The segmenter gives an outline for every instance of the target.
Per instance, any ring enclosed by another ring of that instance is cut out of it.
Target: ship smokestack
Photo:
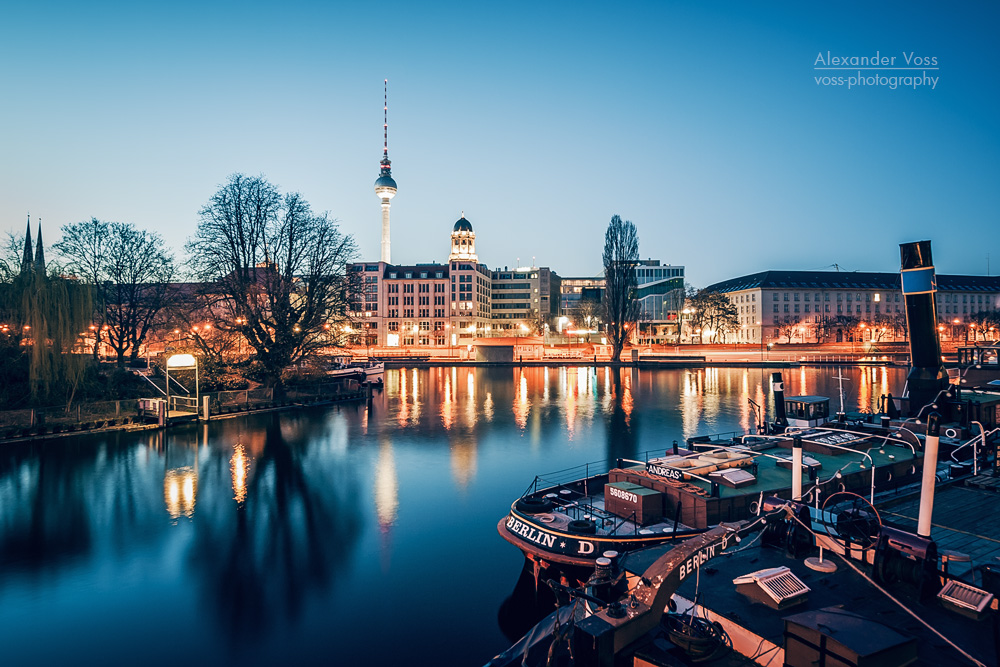
[[[904,298],[910,345],[911,367],[907,379],[909,394],[909,417],[920,417],[919,412],[925,406],[934,402],[942,389],[946,389],[949,384],[947,373],[941,362],[941,351],[937,328],[937,320],[935,299],[936,279],[932,261],[930,240],[900,244],[901,266],[901,285]]]
[[[928,416],[923,461],[922,478],[917,533],[921,537],[930,538],[935,488],[940,428],[940,416],[937,412],[933,412]]]
[[[788,424],[786,416],[786,412],[783,389],[783,381],[781,372],[773,372],[771,380],[771,386],[775,402],[775,420],[774,424],[779,430],[783,430]]]

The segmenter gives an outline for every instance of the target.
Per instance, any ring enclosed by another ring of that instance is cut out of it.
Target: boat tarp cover
[[[573,631],[575,604],[560,607],[536,624],[526,635],[508,649],[491,660],[485,667],[544,667],[548,665],[572,665],[574,661],[570,658],[568,643]],[[559,640],[554,648],[552,644],[555,639]]]

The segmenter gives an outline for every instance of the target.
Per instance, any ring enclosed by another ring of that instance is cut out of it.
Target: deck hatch
[[[978,619],[995,597],[992,593],[976,588],[957,580],[949,580],[937,595],[943,605],[967,616]]]
[[[778,609],[791,606],[805,600],[805,596],[811,590],[787,567],[778,567],[761,570],[744,575],[733,580],[739,592],[761,602]],[[766,598],[759,593],[765,593]]]

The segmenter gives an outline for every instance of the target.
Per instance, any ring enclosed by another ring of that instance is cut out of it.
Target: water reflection
[[[749,399],[768,407],[770,371],[740,369],[615,370],[582,366],[553,368],[467,368],[387,370],[384,389],[368,402],[221,420],[206,427],[175,427],[166,432],[99,434],[51,442],[0,446],[0,615],[6,664],[70,662],[81,650],[102,651],[111,663],[134,662],[136,646],[167,645],[154,662],[176,662],[197,654],[200,662],[259,664],[308,663],[329,651],[336,632],[336,662],[363,665],[373,645],[381,649],[379,663],[400,664],[439,649],[442,623],[466,641],[450,648],[449,663],[479,664],[508,645],[496,624],[495,610],[520,572],[521,554],[497,537],[494,527],[512,500],[537,474],[600,459],[629,458],[691,436],[752,427]],[[843,369],[846,407],[873,406],[884,392],[900,393],[906,369]],[[837,368],[785,369],[786,394],[837,395]],[[397,641],[384,642],[387,610],[421,610],[393,628]],[[163,627],[186,639],[180,647],[163,641]],[[101,622],[81,623],[81,608]]]
[[[164,500],[168,514],[173,519],[177,519],[182,516],[190,519],[194,514],[197,491],[197,482],[198,476],[196,466],[185,466],[178,468],[166,469],[164,477]]]
[[[190,568],[202,579],[202,589],[223,627],[233,636],[251,636],[266,631],[276,619],[295,619],[301,612],[308,597],[317,595],[332,584],[342,562],[350,555],[350,546],[359,531],[357,482],[353,471],[338,465],[336,458],[314,456],[313,450],[330,438],[321,421],[300,416],[272,414],[258,419],[265,422],[256,427],[264,433],[263,446],[247,476],[243,501],[226,505],[219,502],[199,514]],[[237,435],[235,426],[221,434],[223,440]]]
[[[636,444],[638,439],[638,424],[631,419],[632,403],[631,393],[626,394],[626,389],[629,385],[628,368],[612,372],[611,401],[612,405],[608,416],[606,433],[608,441],[607,454],[608,463],[613,463],[619,458],[634,459],[638,453]]]
[[[247,491],[246,484],[251,462],[251,458],[247,456],[244,446],[238,442],[234,447],[233,455],[230,459],[230,466],[234,499],[241,506],[246,499]]]
[[[396,521],[399,501],[398,496],[398,484],[396,468],[391,441],[384,439],[379,446],[378,458],[375,469],[375,504],[379,527],[383,533],[387,533]]]

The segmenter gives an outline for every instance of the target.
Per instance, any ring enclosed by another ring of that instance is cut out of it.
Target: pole
[[[802,461],[803,453],[801,436],[795,435],[793,438],[793,445],[792,452],[793,456],[792,463],[792,500],[797,501],[801,501],[802,497]]]
[[[934,497],[940,428],[940,415],[936,412],[932,412],[928,417],[923,463],[921,491],[918,521],[917,534],[922,537],[929,538],[930,536]]]

